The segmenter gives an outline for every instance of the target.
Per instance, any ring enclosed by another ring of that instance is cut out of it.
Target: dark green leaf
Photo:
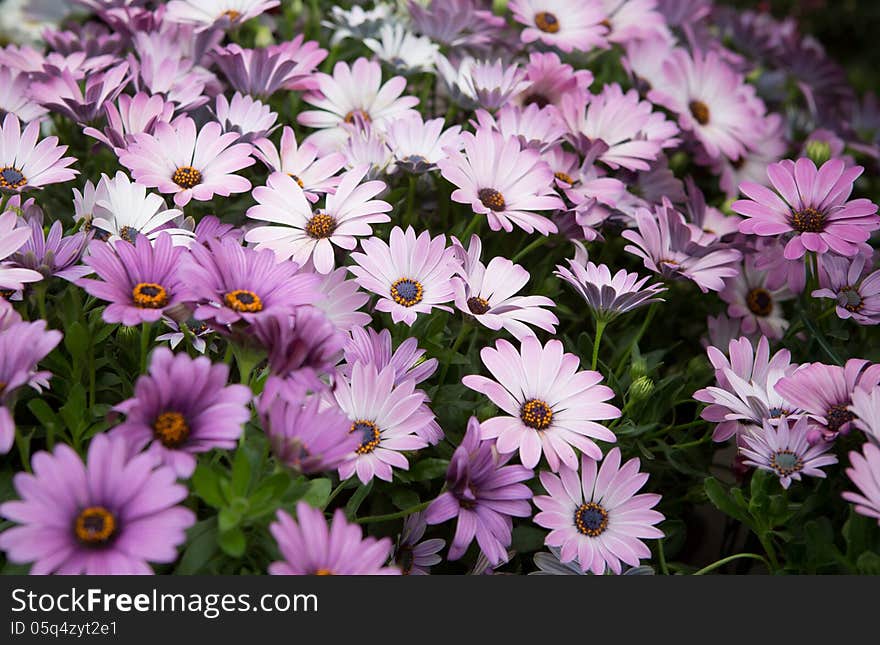
[[[246,539],[243,531],[239,527],[219,534],[218,543],[221,549],[228,555],[236,558],[240,557],[244,554],[246,546]]]

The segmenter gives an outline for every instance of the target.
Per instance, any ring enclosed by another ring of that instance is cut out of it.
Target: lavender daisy
[[[791,423],[787,420],[777,424],[766,422],[761,427],[754,427],[742,435],[742,444],[739,449],[745,457],[745,464],[770,472],[778,476],[782,487],[786,489],[790,486],[792,480],[801,481],[801,476],[826,477],[821,467],[837,463],[837,456],[826,454],[830,447],[830,443],[822,442],[811,444],[809,440],[808,420],[805,416]]]
[[[391,231],[389,244],[375,237],[362,241],[363,253],[352,253],[351,257],[357,265],[348,267],[362,287],[380,296],[376,309],[390,313],[394,322],[404,322],[411,326],[419,313],[430,313],[433,308],[452,311],[444,304],[453,300],[454,294],[451,279],[459,268],[454,249],[446,247],[446,237],[442,235],[432,238],[428,231],[424,231],[417,237],[411,226],[405,232],[398,226]]]
[[[277,543],[283,559],[269,565],[269,574],[274,575],[401,575],[397,567],[385,566],[392,549],[392,541],[387,538],[377,539],[363,536],[361,527],[346,520],[342,509],[336,509],[329,528],[323,513],[304,502],[298,502],[296,508],[296,521],[284,510],[277,511],[276,521],[268,527]]]
[[[598,466],[598,462],[585,454],[581,459],[581,472],[564,466],[557,475],[545,471],[540,474],[541,483],[550,495],[535,496],[534,502],[541,511],[534,518],[535,523],[551,530],[544,542],[551,547],[560,547],[560,562],[578,561],[582,570],[600,575],[609,569],[618,575],[622,572],[621,562],[637,568],[641,559],[650,557],[650,551],[642,540],[662,538],[664,533],[653,526],[665,519],[662,514],[652,509],[660,500],[660,495],[645,493],[635,494],[648,480],[648,474],[639,472],[640,460],[634,457],[621,466],[620,448],[614,447]]]
[[[820,288],[810,294],[815,298],[829,298],[836,301],[835,312],[840,319],[850,319],[861,325],[880,325],[880,270],[874,271],[865,277],[865,273],[871,270],[865,255],[859,254],[850,259],[829,254],[822,256],[819,278]]]
[[[154,454],[180,478],[190,478],[196,466],[196,455],[216,448],[233,449],[242,432],[244,423],[250,419],[249,403],[252,395],[250,389],[243,385],[226,385],[230,368],[224,364],[212,365],[207,357],[190,358],[187,354],[173,354],[168,348],[160,347],[153,351],[148,375],[140,376],[135,385],[133,397],[115,406],[115,410],[126,415],[125,422],[113,429],[112,434],[124,437],[133,454],[145,449]]]
[[[282,131],[280,146],[277,150],[269,139],[261,139],[254,142],[255,150],[254,154],[272,171],[287,174],[302,188],[310,202],[317,202],[320,194],[332,192],[341,180],[336,174],[346,165],[345,155],[339,153],[319,154],[318,148],[308,143],[298,146],[293,129],[286,125]]]
[[[854,424],[865,433],[876,443],[880,444],[880,387],[874,387],[870,389],[862,388],[856,388],[852,395],[852,404],[849,409],[855,415]]]
[[[525,80],[525,71],[516,64],[506,65],[500,59],[493,61],[476,60],[469,56],[463,58],[454,66],[444,55],[438,54],[436,64],[439,77],[443,80],[452,99],[466,109],[482,108],[494,111],[506,103],[511,97],[524,91],[528,84]]]
[[[531,511],[528,501],[532,496],[531,490],[523,483],[533,477],[533,471],[520,465],[505,465],[510,457],[499,456],[494,449],[494,442],[481,439],[481,429],[476,417],[470,417],[464,438],[452,455],[446,478],[446,490],[428,506],[424,514],[425,523],[433,525],[457,518],[456,531],[449,549],[449,560],[461,559],[474,538],[490,564],[500,564],[508,559],[507,549],[512,541],[512,517],[528,517]]]
[[[599,385],[603,375],[593,370],[578,371],[580,361],[576,355],[563,352],[562,342],[553,338],[544,347],[536,337],[530,335],[522,340],[520,352],[506,340],[497,340],[494,347],[482,348],[480,358],[498,382],[479,375],[468,375],[461,380],[464,385],[489,397],[505,414],[485,421],[481,424],[482,438],[497,439],[497,448],[503,455],[519,451],[520,461],[528,468],[536,467],[543,452],[552,470],[557,471],[561,464],[577,467],[576,448],[590,456],[601,457],[601,452],[594,439],[610,442],[617,440],[614,434],[596,421],[618,418],[621,410],[606,402],[614,397],[614,392],[607,386]]]
[[[73,282],[91,272],[89,268],[81,265],[80,261],[90,237],[86,232],[81,231],[69,236],[63,236],[63,227],[61,221],[55,220],[46,235],[43,227],[44,213],[38,206],[25,210],[25,224],[31,231],[30,237],[11,258],[17,266],[39,272],[46,279],[54,276]],[[5,281],[0,277],[0,287]],[[4,269],[0,269],[1,275]]]
[[[749,256],[745,260],[739,274],[727,280],[724,288],[719,294],[720,298],[728,303],[727,313],[731,318],[741,318],[741,328],[744,335],[753,334],[759,332],[770,339],[781,339],[789,325],[781,303],[794,298],[794,294],[785,286],[775,289],[767,289],[768,272],[756,269],[754,256]]]
[[[40,131],[40,124],[36,121],[30,121],[22,134],[18,117],[11,112],[6,114],[0,132],[0,191],[20,192],[30,189],[38,189],[50,184],[69,181],[77,175],[78,171],[67,167],[77,160],[73,157],[63,157],[68,146],[58,146],[58,137],[53,136],[37,141]]]
[[[404,526],[394,550],[392,559],[400,569],[402,575],[428,575],[430,567],[440,563],[443,559],[437,554],[445,547],[445,540],[437,538],[422,540],[424,536],[427,526],[423,513],[416,513],[407,517],[404,522]]]
[[[851,467],[846,469],[847,475],[859,490],[859,493],[847,491],[841,495],[845,500],[855,505],[855,511],[864,516],[877,519],[880,525],[880,448],[870,443],[865,443],[861,454],[855,451],[849,453]]]
[[[18,473],[13,481],[21,500],[7,502],[0,506],[0,515],[17,524],[0,534],[0,547],[12,563],[32,563],[30,574],[116,575],[153,574],[149,562],[170,563],[178,558],[177,547],[186,541],[185,531],[195,523],[195,513],[178,504],[188,496],[188,488],[177,483],[172,469],[157,464],[152,454],[129,455],[125,441],[99,434],[90,442],[86,463],[68,445],[58,444],[52,453],[38,452],[32,459],[33,473]]]
[[[369,295],[359,290],[358,283],[354,280],[346,279],[348,272],[347,267],[342,267],[324,276],[319,276],[320,280],[318,290],[322,297],[313,305],[324,313],[328,320],[339,329],[346,331],[362,327],[370,322],[373,318],[369,314],[359,310],[369,301]]]
[[[0,215],[0,289],[16,291],[23,289],[25,284],[44,280],[43,274],[30,268],[15,265],[19,263],[11,264],[5,260],[28,244],[32,234],[32,229],[28,226],[22,227],[15,212],[10,210]]]
[[[300,34],[290,41],[255,49],[245,49],[234,43],[216,47],[211,54],[213,58],[231,86],[238,92],[264,100],[282,89],[295,90],[314,89],[317,85],[312,76],[315,68],[327,57],[327,51],[320,48],[315,41],[304,41],[304,36]]]
[[[267,105],[246,95],[236,92],[230,101],[222,94],[217,96],[214,114],[217,120],[221,125],[224,132],[233,132],[239,134],[241,142],[251,142],[269,135],[274,130],[278,115]]]
[[[520,34],[523,43],[527,44],[540,40],[543,44],[556,47],[566,53],[577,50],[586,52],[605,45],[605,38],[608,28],[604,23],[605,13],[601,2],[596,0],[511,0],[509,7],[513,14],[515,20],[526,26]]]
[[[447,156],[446,148],[461,150],[460,134],[461,128],[457,124],[444,130],[445,119],[440,118],[423,121],[420,115],[411,118],[398,119],[391,123],[386,134],[386,141],[393,153],[396,166],[410,173],[422,173],[435,169],[439,161]]]

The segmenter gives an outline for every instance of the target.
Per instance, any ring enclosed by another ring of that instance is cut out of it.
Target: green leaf
[[[192,481],[194,489],[197,495],[210,506],[216,508],[220,508],[224,505],[225,501],[220,488],[220,476],[216,470],[210,466],[199,464],[192,477]]]
[[[71,356],[74,364],[83,364],[88,351],[90,338],[89,333],[85,326],[81,323],[77,321],[71,324],[65,329],[64,338],[64,344]]]
[[[857,566],[859,573],[867,575],[880,575],[880,555],[874,552],[868,551],[863,553],[858,557]]]
[[[187,531],[187,539],[188,545],[184,552],[176,569],[175,573],[179,575],[190,575],[201,572],[205,566],[217,551],[218,539],[216,520],[212,518],[198,523]]]
[[[524,525],[515,527],[512,534],[512,543],[511,547],[514,551],[521,552],[530,552],[543,550],[546,531],[530,526]]]
[[[231,481],[231,492],[237,496],[245,496],[249,487],[251,475],[251,465],[243,446],[236,453],[233,461]]]
[[[47,430],[54,430],[59,427],[60,421],[55,413],[47,403],[42,398],[34,398],[27,402],[27,407]]]
[[[239,525],[242,519],[242,513],[240,508],[226,507],[221,509],[218,515],[218,524],[220,532],[227,532]]]
[[[85,389],[80,383],[76,383],[71,388],[68,394],[66,402],[59,410],[59,414],[73,437],[76,439],[80,438],[83,430],[87,427],[86,416],[87,405]]]
[[[345,510],[346,516],[351,520],[355,518],[358,510],[363,502],[372,490],[373,484],[372,479],[368,484],[359,486],[346,505]]]
[[[310,505],[317,508],[323,508],[327,502],[331,491],[331,481],[325,478],[310,480],[308,488],[301,499]]]
[[[714,506],[724,513],[732,517],[751,527],[751,520],[744,511],[742,506],[737,504],[724,490],[720,482],[716,478],[709,477],[704,480],[704,487],[707,497]],[[737,492],[741,495],[741,491],[734,489]]]
[[[847,557],[852,561],[856,560],[862,553],[870,551],[880,547],[879,533],[876,520],[858,514],[851,506],[849,518],[844,524],[842,532],[847,544]]]
[[[421,460],[413,466],[409,472],[409,478],[413,481],[425,481],[437,479],[445,476],[447,470],[449,465],[449,461],[444,459],[431,458],[427,458]]]
[[[221,549],[228,555],[236,558],[240,557],[244,554],[246,546],[246,539],[243,531],[239,527],[219,534],[218,543]]]
[[[287,473],[277,473],[261,481],[251,495],[250,500],[251,511],[250,516],[253,517],[275,509],[290,486],[292,479]]]
[[[396,488],[390,493],[391,501],[394,506],[400,510],[405,510],[418,505],[421,501],[418,493],[410,488]]]

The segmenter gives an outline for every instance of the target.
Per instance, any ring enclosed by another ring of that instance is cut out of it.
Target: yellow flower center
[[[140,308],[151,309],[158,309],[164,307],[168,302],[168,294],[164,287],[155,283],[139,283],[133,288],[132,295],[134,304]]]
[[[185,418],[180,412],[170,411],[159,415],[153,425],[155,437],[167,448],[176,448],[183,444],[190,434],[190,429],[186,422]]]
[[[238,289],[227,293],[224,298],[226,305],[232,309],[240,312],[251,313],[256,313],[262,311],[263,307],[263,303],[258,295],[252,291],[248,290]]]
[[[115,534],[117,526],[116,521],[112,513],[102,506],[90,506],[80,512],[75,521],[74,531],[75,535],[82,544],[89,546],[97,546],[105,543]]]
[[[520,415],[521,419],[526,426],[538,430],[544,430],[550,426],[553,418],[553,413],[550,407],[543,401],[539,399],[530,399],[521,406]]]
[[[184,166],[176,169],[172,176],[172,181],[183,189],[190,189],[202,182],[202,175],[200,171],[190,166]]]
[[[324,239],[330,237],[334,231],[337,225],[336,221],[332,216],[322,213],[316,213],[308,222],[306,228],[306,232],[312,239]]]
[[[390,290],[390,295],[395,302],[405,307],[411,307],[422,301],[424,293],[423,286],[419,281],[408,278],[401,278],[393,283]]]
[[[546,33],[557,33],[560,29],[560,25],[558,19],[553,13],[547,12],[539,12],[535,14],[535,23],[538,29]]]
[[[360,432],[363,440],[356,450],[356,454],[363,455],[368,454],[374,451],[380,445],[380,430],[376,424],[370,421],[360,419],[351,424],[350,433]]]

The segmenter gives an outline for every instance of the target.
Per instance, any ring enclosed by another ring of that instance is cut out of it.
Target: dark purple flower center
[[[837,305],[851,312],[859,312],[863,307],[863,301],[861,295],[855,287],[848,286],[841,289],[837,297]]]
[[[336,221],[332,216],[322,213],[316,213],[309,221],[306,226],[306,232],[308,236],[314,239],[324,239],[330,237],[334,231],[337,225]]]
[[[74,528],[75,535],[81,544],[88,546],[100,546],[105,544],[115,535],[117,528],[116,518],[110,511],[102,506],[91,506],[82,510],[75,519]]]
[[[183,166],[176,169],[172,176],[172,181],[183,189],[190,189],[202,182],[202,175],[200,171],[190,166]]]
[[[189,436],[190,430],[185,418],[181,413],[174,411],[169,411],[163,413],[158,416],[153,425],[154,435],[166,448],[172,449],[177,448],[183,444]]]
[[[15,190],[23,186],[27,183],[27,179],[22,172],[15,168],[11,167],[5,167],[0,170],[0,188]]]
[[[484,188],[479,190],[478,197],[484,206],[496,212],[503,212],[506,208],[506,202],[502,194],[497,190],[489,188]]]
[[[186,326],[193,334],[198,335],[206,332],[210,329],[206,321],[197,320],[193,318],[189,320],[185,322]]]
[[[236,311],[246,313],[256,313],[262,311],[263,307],[263,303],[258,295],[252,291],[248,290],[238,289],[225,294],[224,299],[227,306]]]
[[[842,404],[834,405],[829,408],[826,413],[826,426],[830,432],[839,432],[841,427],[850,422],[856,418],[855,414],[848,409],[849,402]]]
[[[371,421],[359,419],[351,424],[350,433],[360,433],[362,438],[361,443],[356,450],[357,454],[362,455],[371,453],[379,446],[381,432],[377,425]]]
[[[808,232],[817,233],[824,231],[825,227],[826,219],[825,215],[810,206],[801,210],[792,213],[790,223],[793,229],[799,232],[804,233]]]
[[[123,226],[120,230],[119,234],[122,239],[132,244],[134,244],[139,234],[139,232],[136,228],[128,226]]]
[[[547,12],[539,12],[535,14],[535,24],[540,30],[546,33],[557,33],[560,29],[560,25],[558,19],[553,13]]]
[[[689,109],[694,119],[701,125],[707,125],[710,120],[710,111],[708,106],[703,102],[698,100],[694,100],[689,103]]]
[[[413,569],[414,563],[414,555],[412,546],[408,545],[404,545],[399,548],[396,559],[396,563],[399,565],[402,575],[409,575]]]
[[[401,278],[393,283],[390,290],[390,295],[395,302],[405,307],[411,307],[422,301],[424,293],[423,286],[419,281],[408,278]]]
[[[600,505],[594,502],[588,502],[580,505],[576,510],[574,516],[575,525],[578,531],[582,534],[591,537],[596,537],[602,534],[606,529],[608,525],[608,512]]]
[[[550,104],[551,102],[547,97],[541,94],[530,94],[525,98],[524,103],[525,105],[536,104],[539,108],[543,108]]]
[[[139,308],[152,309],[158,309],[167,305],[168,301],[168,293],[161,285],[154,283],[139,283],[132,289],[132,296],[134,304]]]
[[[789,450],[782,450],[774,452],[769,463],[771,468],[781,476],[785,477],[790,475],[803,469],[803,461],[800,456]]]
[[[550,407],[543,401],[539,399],[530,399],[522,404],[520,412],[521,419],[526,426],[538,430],[546,430],[550,425],[553,418],[553,413]]]
[[[768,316],[773,311],[773,300],[771,295],[766,289],[760,288],[754,288],[748,292],[746,299],[747,304],[750,311],[757,316],[764,317]]]
[[[488,301],[478,296],[473,296],[467,299],[467,305],[472,314],[479,315],[485,314],[490,308]]]

